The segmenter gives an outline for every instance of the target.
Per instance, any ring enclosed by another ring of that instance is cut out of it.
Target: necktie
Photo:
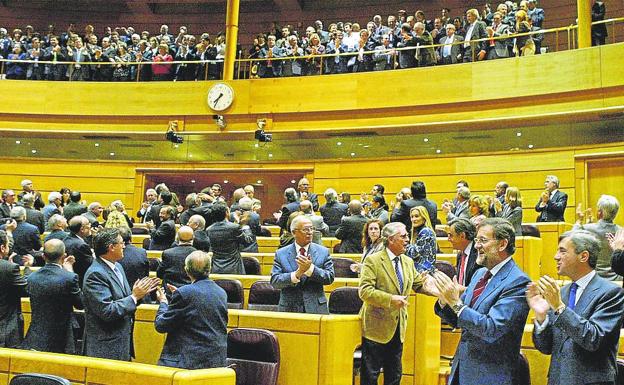
[[[568,302],[568,307],[570,310],[574,310],[575,306],[576,298],[576,294],[578,286],[575,282],[573,282],[570,287],[569,297]]]
[[[460,284],[465,286],[464,277],[464,273],[466,260],[467,258],[466,254],[462,251],[460,254],[460,258],[459,271],[458,280]]]
[[[488,281],[492,276],[491,272],[488,270],[478,282],[475,287],[473,291],[473,295],[470,304],[471,308],[474,305],[484,290],[486,286]]]
[[[302,247],[299,250],[300,256],[305,257],[306,257],[306,254],[305,249],[306,248]]]
[[[403,294],[404,286],[403,279],[399,265],[400,259],[400,258],[398,255],[394,260],[394,264],[395,270],[399,284],[401,294],[402,292]]]

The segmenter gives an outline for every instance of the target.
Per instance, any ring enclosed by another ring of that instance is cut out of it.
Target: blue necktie
[[[573,311],[575,307],[576,295],[577,290],[578,286],[575,282],[573,282],[570,287],[569,297],[568,302],[568,308]]]
[[[395,265],[395,270],[399,284],[401,294],[402,293],[404,289],[403,285],[404,287],[403,279],[399,266],[400,257],[398,256],[394,259]]]

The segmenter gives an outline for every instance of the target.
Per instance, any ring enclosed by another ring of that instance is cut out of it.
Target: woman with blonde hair
[[[517,56],[535,55],[535,44],[530,34],[525,36],[516,37],[513,51]],[[530,19],[527,14],[524,10],[518,10],[515,15],[516,19],[516,33],[520,34],[529,32],[532,30],[530,22]]]
[[[109,213],[105,225],[106,228],[118,228],[124,226],[131,228],[133,227],[133,223],[125,212],[125,208],[121,200],[115,200],[110,204],[109,209]]]
[[[482,221],[489,216],[489,201],[486,196],[478,195],[472,195],[469,199],[470,220],[477,228]]]
[[[509,186],[506,191],[504,201],[504,205],[495,208],[496,210],[496,216],[508,220],[514,228],[516,236],[522,236],[522,219],[523,215],[521,194],[517,186]]]
[[[436,261],[437,246],[435,232],[430,219],[427,209],[423,206],[415,206],[410,211],[410,216],[412,227],[410,237],[410,243],[406,249],[406,255],[413,259],[416,269],[420,272],[430,270]]]

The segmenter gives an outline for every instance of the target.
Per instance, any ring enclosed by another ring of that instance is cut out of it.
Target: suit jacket
[[[239,225],[224,220],[211,225],[206,231],[211,241],[211,245],[213,254],[212,263],[212,273],[223,274],[245,274],[244,267],[239,249],[241,245],[245,246],[251,244],[253,240],[248,234],[244,233]]]
[[[460,203],[457,203],[453,209],[447,215],[447,222],[449,222],[454,219],[457,218],[461,218],[470,219],[469,201],[464,201]]]
[[[560,190],[557,190],[554,195],[550,198],[548,202],[544,207],[540,207],[541,199],[538,202],[535,207],[535,209],[539,214],[536,222],[553,222],[564,221],[564,214],[567,203],[568,195]]]
[[[147,252],[143,248],[139,248],[131,244],[125,244],[124,256],[118,263],[123,267],[129,286],[132,288],[135,282],[140,279],[149,275],[149,261],[147,257]]]
[[[21,302],[20,298],[28,296],[26,289],[27,283],[24,277],[21,275],[19,266],[4,259],[0,259],[0,347],[7,347],[12,348],[16,347],[21,343],[23,335],[23,317],[21,311]]]
[[[391,295],[398,295],[408,296],[413,286],[416,290],[422,286],[423,280],[421,276],[416,270],[413,262],[410,258],[403,254],[399,256],[403,275],[403,289],[401,291],[393,263],[388,254],[386,248],[370,255],[364,259],[359,285],[359,295],[363,302],[363,306],[360,310],[363,337],[374,342],[385,344],[389,342],[394,335],[400,320],[400,340],[404,343],[407,326],[408,308],[397,309],[391,306]]]
[[[622,289],[595,274],[582,294],[573,310],[566,308],[558,316],[549,311],[547,327],[539,334],[534,328],[533,339],[536,348],[543,353],[552,355],[548,378],[548,385],[562,384],[579,385],[591,383],[615,383],[617,370],[616,357],[624,307],[624,294]],[[570,291],[570,283],[561,289],[562,298],[568,299]]]
[[[422,206],[426,208],[433,226],[437,223],[437,207],[436,203],[430,200],[426,199],[415,199],[411,199],[403,200],[400,205],[399,208],[394,210],[391,216],[391,222],[400,222],[404,223],[409,234],[412,227],[410,217],[410,210],[414,207],[418,206]]]
[[[522,224],[523,212],[522,207],[518,206],[512,208],[508,205],[504,204],[503,209],[496,214],[496,216],[501,218],[506,219],[511,223],[514,228],[516,236],[522,236]]]
[[[497,39],[493,41],[493,46],[487,41],[488,53],[487,58],[489,59],[503,58],[509,56],[509,52],[507,42],[508,39]],[[493,37],[499,37],[507,35],[510,33],[510,29],[508,25],[502,23],[498,25],[498,28],[494,32]]]
[[[605,3],[601,1],[597,1],[592,5],[591,12],[592,22],[604,20],[606,11]],[[608,36],[606,24],[603,24],[596,25],[592,25],[591,31],[593,36],[600,37],[604,37]]]
[[[419,66],[430,66],[436,63],[435,49],[432,46],[427,48],[418,48],[416,51],[416,55],[418,62]],[[424,31],[422,35],[414,37],[418,45],[423,46],[428,46],[433,45],[433,37],[428,31]]]
[[[25,208],[27,217],[26,218],[26,222],[36,226],[40,234],[44,233],[47,225],[44,219],[44,215],[40,211],[30,208]]]
[[[438,47],[438,55],[441,59],[442,63],[447,64],[453,64],[461,62],[463,54],[463,44],[456,44],[451,46],[450,51],[450,56],[447,58],[444,57],[444,46]],[[454,33],[452,40],[447,35],[440,39],[440,44],[447,44],[463,42],[463,37]]]
[[[165,250],[171,247],[171,246],[175,240],[176,230],[174,220],[170,219],[163,222],[157,227],[150,232],[151,238],[149,249],[152,250]]]
[[[333,202],[330,204],[326,204],[320,207],[320,212],[322,216],[324,221],[329,227],[329,236],[334,236],[336,230],[340,224],[341,220],[343,216],[347,215],[348,206],[345,204],[337,202]]]
[[[74,307],[78,309],[83,309],[82,294],[79,284],[79,279],[76,274],[65,270],[59,265],[47,264],[28,276],[28,292],[31,299],[32,319],[23,346],[26,349],[49,352],[72,354],[76,354],[72,321]]]
[[[193,247],[199,250],[206,251],[204,252],[209,252],[211,249],[211,244],[208,235],[205,230],[196,230],[194,233]]]
[[[282,231],[287,230],[285,231],[290,231],[290,229],[287,229],[288,217],[289,219],[290,214],[296,211],[299,211],[299,202],[297,201],[295,202],[291,202],[286,204],[282,206],[280,219],[278,220],[278,224],[282,229]]]
[[[487,52],[488,41],[482,41],[478,42],[471,43],[466,47],[464,47],[464,62],[468,61],[472,61],[472,55],[473,49],[475,52],[475,61],[477,60],[477,56],[479,51],[483,50]],[[466,36],[465,37],[466,40],[474,40],[483,39],[488,37],[486,30],[486,24],[482,21],[477,20],[473,29],[472,33],[470,37]],[[468,24],[465,29],[468,33],[469,26]]]
[[[599,253],[595,269],[599,276],[611,281],[622,280],[622,277],[614,272],[611,267],[613,250],[612,250],[606,237],[606,234],[615,234],[621,227],[611,222],[607,222],[601,219],[597,223],[593,223],[582,225],[575,224],[573,228],[574,230],[583,229],[593,232],[597,237],[601,244]]]
[[[99,223],[98,218],[90,211],[88,211],[82,214],[81,215],[88,219],[91,225],[92,225],[97,222],[98,223]]]
[[[268,66],[269,62],[268,60],[264,60],[259,62],[258,69],[258,76],[263,77],[281,77],[282,72],[283,60],[270,60],[270,66]],[[272,49],[272,57],[275,58],[283,57],[284,53],[282,48],[275,46]],[[262,58],[268,58],[269,54],[268,53],[269,48],[265,47],[260,50],[259,57]]]
[[[170,304],[161,303],[157,312],[155,323],[156,330],[160,333],[168,333],[158,364],[159,365],[189,369],[198,369],[220,367],[226,367],[227,345],[227,325],[228,317],[226,292],[211,280],[207,279],[202,279],[180,288],[173,293]]]
[[[40,250],[42,245],[39,231],[35,226],[25,222],[19,222],[13,233],[14,245],[13,250],[18,256],[22,256],[26,254],[32,254],[36,251]]]
[[[0,218],[1,220],[5,220],[10,219],[10,213],[11,209],[5,202],[1,202],[3,203],[0,203]]]
[[[41,210],[45,205],[41,197],[41,193],[37,191],[31,191],[30,193],[35,195],[34,208],[34,209],[39,210]],[[27,193],[26,191],[22,191],[17,195],[18,197],[18,201],[22,201],[23,196]],[[57,60],[61,61],[64,59],[59,59]],[[59,66],[62,67],[62,65]],[[47,60],[49,59],[44,59]]]
[[[395,60],[395,56],[392,55],[390,51],[392,48],[390,45],[387,47],[383,45],[378,45],[380,46],[375,47],[375,52],[373,58],[375,65],[374,69],[377,71],[387,70],[394,69]]]
[[[324,221],[322,216],[314,214],[305,214],[305,216],[309,218],[312,223],[314,227],[313,241],[314,243],[322,245],[322,236],[328,236],[329,232],[329,227]]]
[[[363,249],[362,244],[362,232],[367,220],[367,218],[359,213],[358,215],[354,215],[343,217],[340,225],[336,231],[335,236],[341,240],[340,253],[362,253]]]
[[[44,217],[44,221],[46,229],[47,230],[49,230],[48,225],[48,221],[52,215],[57,214],[61,214],[61,212],[57,206],[52,203],[47,205],[43,208],[42,213]]]
[[[311,202],[313,207],[314,212],[319,210],[319,205],[318,198],[317,194],[310,192],[308,192],[308,196],[307,200]],[[300,201],[301,201],[301,195],[299,191],[296,192],[297,200]]]
[[[521,340],[529,309],[525,297],[526,287],[530,280],[511,259],[492,277],[474,306],[465,306],[458,317],[448,305],[441,309],[437,303],[434,312],[455,328],[460,327],[462,331],[461,339],[454,357],[449,382],[453,382],[455,374],[459,369],[459,384],[486,384],[511,385],[513,372],[520,353]],[[467,304],[471,302],[476,285],[487,270],[483,268],[475,272],[470,284],[462,296],[463,303]]]
[[[91,265],[94,259],[92,250],[87,243],[75,234],[71,233],[63,241],[65,245],[67,255],[73,255],[75,258],[74,271],[79,277],[80,286],[82,286],[85,273]]]
[[[417,63],[415,55],[415,49],[408,49],[399,51],[399,64],[400,68],[409,68],[416,67]],[[413,38],[409,40],[402,39],[397,45],[398,48],[415,47],[418,43],[415,38],[411,37]]]
[[[168,283],[178,288],[185,285],[190,284],[190,280],[185,271],[184,266],[186,257],[197,249],[189,245],[177,245],[162,252],[162,261],[157,270],[157,276],[163,280],[163,287]]]
[[[91,357],[114,359],[125,361],[129,361],[133,354],[132,335],[134,314],[137,306],[131,296],[131,290],[124,275],[121,283],[113,271],[101,258],[96,258],[85,274],[83,289],[85,312],[84,355]],[[117,263],[116,267],[124,274],[123,267]]]
[[[279,311],[305,313],[328,314],[327,300],[322,286],[332,284],[334,280],[334,267],[327,248],[310,242],[308,252],[314,266],[313,271],[310,277],[304,275],[298,283],[293,283],[291,279],[291,273],[297,270],[298,266],[295,259],[298,253],[295,242],[285,247],[278,249],[275,255],[274,263],[271,273],[271,283],[274,288],[280,290]]]
[[[478,252],[473,241],[471,245],[470,252],[468,256],[467,264],[464,276],[464,282],[459,282],[463,285],[467,287],[470,283],[474,274],[477,270],[481,268],[481,266],[477,265],[476,261],[478,254]],[[459,280],[459,272],[461,261],[461,252],[457,254],[456,261],[456,266],[458,278]]]
[[[86,206],[79,203],[74,202],[70,202],[64,207],[63,214],[64,216],[67,220],[68,221],[75,216],[77,216],[83,214],[87,212],[87,208]]]
[[[44,239],[43,243],[47,242],[49,240],[54,239],[58,239],[62,241],[64,241],[69,235],[69,233],[59,229],[56,229],[47,234]]]

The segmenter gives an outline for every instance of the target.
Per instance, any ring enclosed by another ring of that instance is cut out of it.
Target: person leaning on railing
[[[271,60],[274,58],[279,58],[283,57],[283,50],[276,45],[276,39],[275,35],[269,35],[267,39],[267,47],[260,49],[259,57],[266,60],[260,61],[257,73],[262,78],[267,78],[280,77],[282,73],[283,60]]]
[[[325,52],[325,47],[320,44],[320,39],[317,33],[313,33],[309,39],[309,44],[305,50],[305,54],[310,56],[319,55],[323,55]],[[306,60],[304,72],[305,75],[318,75],[321,73],[322,65],[322,58],[317,58],[312,57],[307,59]]]
[[[535,45],[531,36],[527,35],[528,36],[520,36],[516,38],[516,42],[514,48],[514,53],[518,56],[524,56],[531,55],[535,54]],[[523,10],[519,10],[516,14],[516,33],[526,33],[531,31],[531,27],[527,13]]]
[[[13,63],[15,62],[7,62],[6,79],[26,79],[26,72],[28,64],[26,63]],[[12,60],[26,60],[28,55],[24,52],[22,50],[21,44],[18,43],[14,45],[12,52],[8,55],[7,59]]]
[[[154,81],[162,81],[171,80],[172,76],[173,66],[172,64],[152,64],[152,68],[153,78]],[[173,62],[173,57],[169,53],[169,47],[165,44],[160,44],[158,47],[158,53],[153,59],[154,62],[158,63],[162,63]]]
[[[348,72],[347,64],[352,57],[345,55],[340,56],[339,54],[350,52],[350,49],[348,45],[344,43],[343,32],[338,31],[334,36],[334,39],[328,42],[325,52],[327,54],[334,54],[337,56],[331,57],[327,57],[325,60],[325,73],[333,74],[340,73],[344,73]]]

